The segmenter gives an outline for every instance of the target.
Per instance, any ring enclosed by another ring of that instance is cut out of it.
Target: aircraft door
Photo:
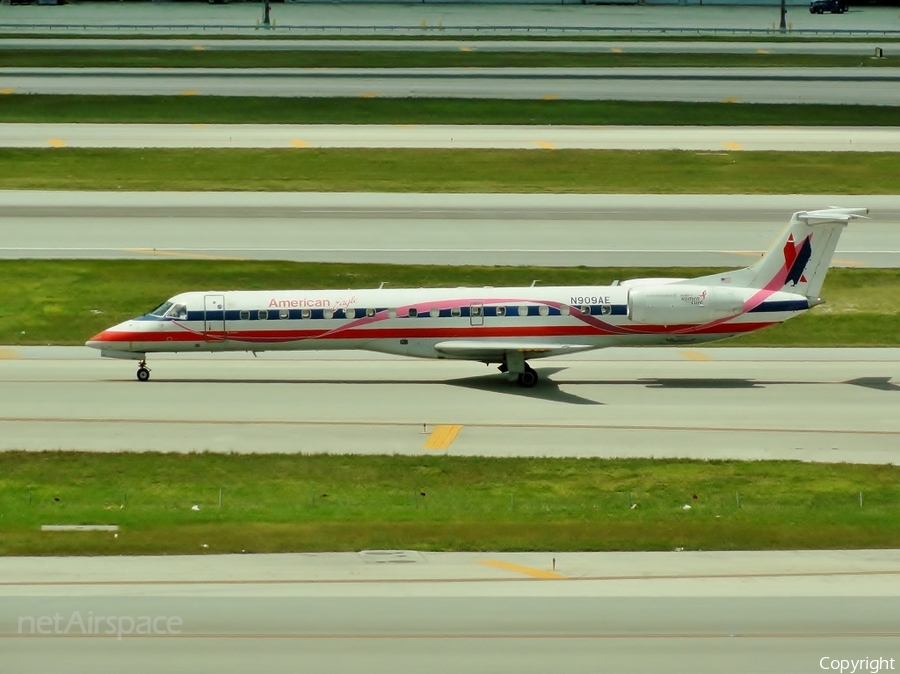
[[[225,305],[224,296],[220,295],[206,295],[204,298],[204,334],[207,341],[224,341],[226,336],[225,331]]]
[[[470,325],[475,326],[482,326],[484,323],[484,310],[483,303],[479,302],[474,302],[470,304]]]

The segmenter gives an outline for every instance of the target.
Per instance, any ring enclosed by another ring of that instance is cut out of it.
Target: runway
[[[366,551],[354,553],[127,558],[0,558],[0,634],[6,667],[15,672],[176,671],[206,672],[261,670],[270,672],[323,671],[424,671],[436,673],[516,671],[527,673],[602,671],[691,673],[754,672],[797,674],[840,659],[884,658],[883,672],[896,668],[900,653],[896,616],[900,605],[897,550],[801,552],[537,553],[423,553],[412,551]],[[85,636],[76,621],[111,616],[124,635]],[[128,634],[129,622],[143,616],[157,618],[158,632],[140,636]],[[35,634],[40,617],[47,635]]]
[[[30,38],[4,37],[0,42],[0,51],[20,49],[35,50],[105,50],[122,51],[145,50],[180,51],[326,51],[475,52],[625,53],[702,54],[805,54],[856,55],[862,58],[873,57],[876,48],[889,44],[882,41],[861,42],[819,41],[773,41],[695,41],[563,40],[479,40],[451,38],[437,40],[395,39],[258,39],[178,39],[135,38],[127,40],[108,38]]]
[[[870,207],[872,220],[857,222],[843,233],[833,265],[857,267],[900,267],[900,197],[883,195],[617,195],[284,193],[142,193],[5,191],[0,200],[0,259],[53,258],[271,259],[305,261],[467,265],[744,267],[766,250],[794,212],[833,205]]]
[[[175,95],[306,97],[447,97],[451,98],[670,101],[879,105],[900,105],[900,68],[885,67],[862,70],[858,68],[426,68],[317,69],[101,68],[4,68],[0,74],[0,90],[10,94]]]
[[[708,152],[730,151],[883,152],[900,152],[900,127],[742,127],[640,126],[394,125],[181,124],[0,123],[0,147],[39,148],[299,148],[536,149],[631,150],[678,150]]]
[[[103,2],[84,2],[57,7],[35,6],[11,6],[4,10],[0,31],[13,33],[144,35],[233,35],[260,37],[280,35],[405,35],[432,36],[483,35],[556,36],[579,35],[677,35],[692,36],[715,33],[732,37],[743,35],[777,36],[780,15],[778,6],[717,6],[537,4],[456,4],[435,2],[411,4],[358,4],[350,8],[345,4],[320,2],[273,4],[270,17],[273,22],[271,29],[259,28],[263,14],[261,5],[252,3],[231,3],[211,6],[181,3],[156,6],[151,3],[117,5]],[[852,7],[848,14],[811,16],[805,2],[788,2],[787,22],[791,35],[820,39],[836,36],[879,37],[896,36],[896,10],[891,7]]]
[[[460,426],[442,451],[454,455],[772,459],[864,463],[897,463],[900,420],[895,413],[900,392],[900,351],[893,349],[616,349],[534,362],[543,380],[534,390],[521,389],[495,370],[478,363],[403,359],[359,352],[211,355],[151,356],[152,380],[146,384],[135,381],[135,362],[101,359],[95,351],[79,348],[4,348],[0,368],[0,449],[114,451],[310,452],[428,454],[425,444],[439,426]]]

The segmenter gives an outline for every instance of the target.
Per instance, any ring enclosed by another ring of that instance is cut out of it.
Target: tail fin
[[[700,281],[714,285],[725,283],[735,286],[789,292],[817,299],[841,233],[850,220],[865,216],[868,212],[868,208],[844,208],[832,207],[827,209],[794,213],[787,228],[763,257],[750,267],[689,281],[694,284]]]

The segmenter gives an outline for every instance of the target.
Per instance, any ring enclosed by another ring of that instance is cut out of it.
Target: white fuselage
[[[150,352],[200,352],[339,349],[362,349],[414,357],[463,358],[488,362],[503,362],[503,353],[518,344],[529,349],[529,359],[562,353],[566,344],[582,350],[612,346],[704,343],[746,333],[789,319],[810,307],[806,298],[797,294],[740,288],[722,290],[680,285],[663,285],[661,295],[643,287],[617,286],[251,291],[183,292],[152,313],[114,326],[94,337],[87,345],[101,349],[105,356],[139,358]],[[483,344],[485,351],[435,348],[458,341]],[[497,344],[496,357],[490,348]],[[685,317],[673,322],[672,316]]]

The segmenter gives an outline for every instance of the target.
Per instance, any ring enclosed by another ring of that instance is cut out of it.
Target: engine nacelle
[[[630,288],[627,297],[627,317],[635,323],[654,325],[672,325],[701,324],[718,319],[731,317],[742,312],[744,304],[757,290],[745,288],[732,288],[720,286],[700,286],[671,284],[647,287],[643,286]]]

